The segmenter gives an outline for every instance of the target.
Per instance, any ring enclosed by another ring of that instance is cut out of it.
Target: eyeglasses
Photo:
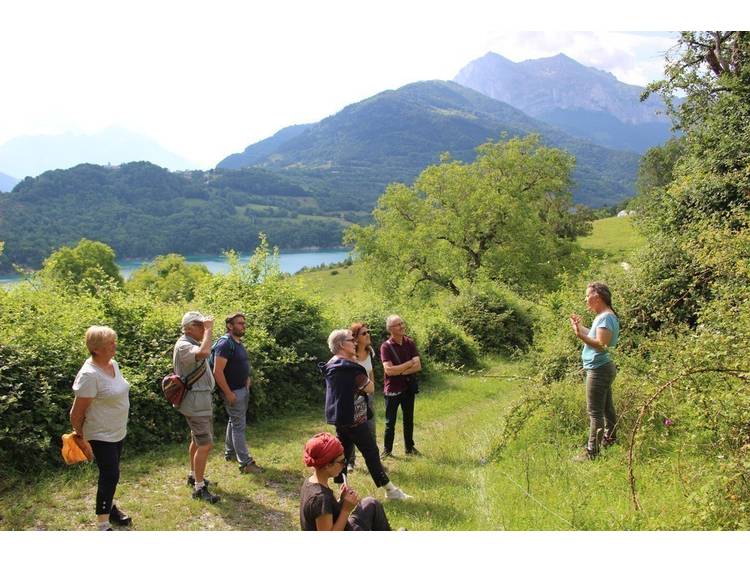
[[[353,342],[351,343],[355,342],[355,339],[353,338],[347,338],[343,341],[348,342]]]

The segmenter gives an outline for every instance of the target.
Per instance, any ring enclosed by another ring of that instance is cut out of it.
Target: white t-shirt
[[[355,360],[357,363],[364,367],[367,372],[369,378],[373,381],[373,368],[372,359],[369,353],[364,360],[356,359]]]
[[[73,384],[73,390],[77,397],[94,399],[86,411],[83,427],[83,433],[86,440],[95,440],[107,442],[119,442],[125,438],[129,411],[129,383],[123,378],[116,360],[111,361],[114,368],[115,376],[111,376],[93,363],[90,357],[85,362],[77,374]]]

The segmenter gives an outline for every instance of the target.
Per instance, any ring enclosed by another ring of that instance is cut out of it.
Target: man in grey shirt
[[[177,341],[174,349],[173,360],[175,373],[185,379],[192,373],[203,371],[202,375],[186,393],[178,410],[185,418],[191,431],[191,441],[189,447],[190,473],[187,482],[194,487],[193,498],[215,503],[221,498],[208,490],[208,482],[204,477],[208,456],[213,446],[213,429],[212,392],[215,382],[207,359],[211,352],[213,319],[195,311],[189,311],[182,317],[182,335]]]

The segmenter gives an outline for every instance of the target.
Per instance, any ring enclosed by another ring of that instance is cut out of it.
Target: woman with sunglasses
[[[355,340],[355,350],[356,362],[365,368],[368,376],[369,380],[373,382],[373,391],[366,394],[365,398],[368,418],[366,423],[374,441],[377,442],[374,397],[374,376],[373,363],[374,351],[371,344],[371,339],[369,326],[364,323],[358,322],[352,324],[350,328],[352,335]],[[352,455],[348,460],[347,472],[352,472],[355,467],[356,452],[353,450]]]
[[[336,434],[346,453],[345,457],[350,459],[355,445],[364,458],[370,475],[377,487],[383,487],[386,492],[386,498],[393,500],[406,500],[412,498],[391,482],[384,469],[379,454],[379,450],[367,426],[367,405],[365,396],[373,391],[374,386],[363,367],[356,362],[354,339],[350,330],[341,329],[332,331],[328,339],[328,347],[334,355],[329,361],[318,365],[325,378],[326,388],[325,408],[326,422],[335,426]],[[341,483],[343,477],[339,475],[334,482]],[[342,474],[346,474],[345,468]]]
[[[344,447],[339,440],[329,433],[319,433],[306,442],[304,453],[304,464],[314,469],[312,475],[304,481],[301,492],[300,523],[302,531],[390,531],[391,528],[381,503],[370,497],[360,500],[356,492],[345,483],[340,487],[340,498],[337,502],[329,484],[329,480],[339,475],[345,467]]]

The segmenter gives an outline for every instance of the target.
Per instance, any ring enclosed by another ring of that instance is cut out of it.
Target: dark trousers
[[[597,368],[586,371],[587,410],[590,420],[590,428],[588,444],[588,450],[598,454],[600,444],[603,437],[615,439],[617,419],[612,397],[612,384],[616,376],[617,369],[612,361]]]
[[[124,440],[117,442],[108,442],[93,440],[90,443],[99,472],[98,485],[96,498],[95,511],[97,515],[105,514],[109,514],[111,511],[113,499],[119,479],[120,473],[119,466]]]
[[[350,458],[355,445],[364,458],[369,472],[373,480],[377,487],[383,486],[389,482],[388,478],[380,460],[378,447],[369,430],[367,423],[361,423],[358,425],[350,427],[336,426],[336,436],[343,445],[346,458]],[[339,483],[343,482],[343,478],[339,475],[333,481]],[[342,472],[346,473],[346,466]]]
[[[354,531],[392,531],[383,507],[379,501],[371,497],[366,497],[358,504],[349,517],[348,521]]]
[[[368,395],[367,398],[368,403],[368,407],[372,415],[366,422],[374,441],[377,443],[376,428],[375,410],[374,403],[374,399],[373,395]],[[356,453],[354,447],[352,450],[351,457],[347,457],[348,462],[353,465],[356,459]]]
[[[384,437],[384,451],[391,453],[395,434],[395,427],[398,415],[398,408],[400,405],[403,413],[403,432],[405,449],[407,452],[414,448],[413,433],[413,421],[414,415],[415,395],[412,391],[407,389],[398,395],[394,396],[385,396],[385,415],[386,419]]]

